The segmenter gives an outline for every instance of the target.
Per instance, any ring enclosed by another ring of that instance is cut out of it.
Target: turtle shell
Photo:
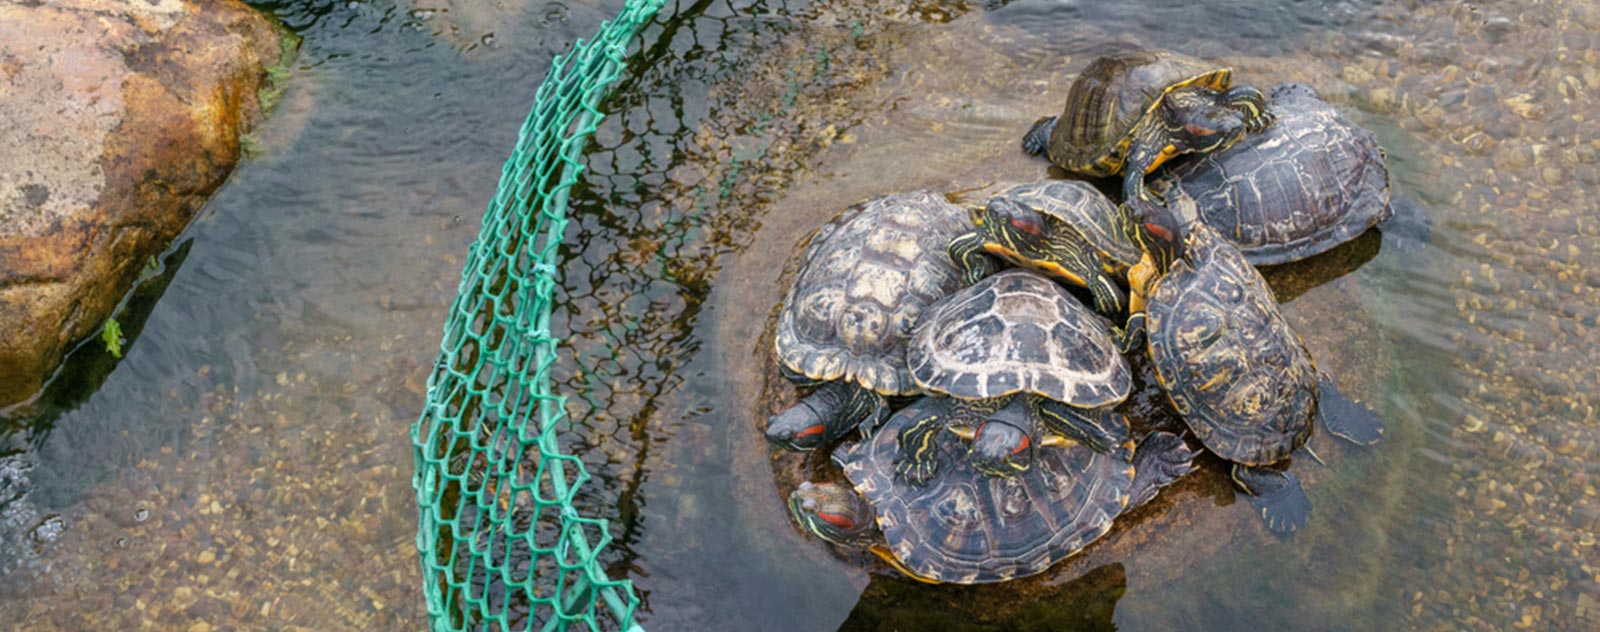
[[[1125,400],[1131,386],[1131,372],[1109,335],[1107,321],[1087,309],[1059,285],[1030,270],[1012,269],[988,277],[974,285],[957,291],[930,309],[916,332],[906,356],[915,383],[929,391],[968,400],[996,398],[1024,391],[1083,408],[1097,408]]]
[[[1186,255],[1150,286],[1146,322],[1150,356],[1164,390],[1189,427],[1208,449],[1229,460],[1248,465],[1266,465],[1282,459],[1308,441],[1317,409],[1318,376],[1309,353],[1279,311],[1273,293],[1262,277],[1235,247],[1205,223],[1189,223],[1185,239]]]
[[[1111,263],[1111,268],[1124,269],[1137,264],[1143,252],[1121,227],[1121,212],[1104,194],[1088,183],[1076,180],[1045,180],[1011,186],[998,193],[995,197],[1007,197],[1076,227],[1084,241]]]
[[[1221,91],[1231,88],[1232,70],[1175,53],[1151,50],[1136,50],[1098,58],[1083,70],[1070,88],[1063,113],[1058,119],[1048,144],[1050,160],[1067,169],[1098,177],[1112,176],[1121,171],[1137,123],[1156,108],[1167,93],[1177,89],[1199,85]]]
[[[925,485],[912,488],[896,478],[894,467],[898,437],[923,406],[935,405],[933,399],[923,399],[896,414],[870,439],[836,450],[834,457],[857,490],[872,504],[889,550],[916,575],[939,581],[963,584],[997,582],[1036,574],[1087,546],[1110,530],[1114,518],[1126,509],[1135,473],[1129,444],[1102,455],[1080,446],[1039,451],[1030,470],[1013,477],[985,476],[962,459],[964,444],[949,434],[942,435],[937,456],[940,461],[939,473]]]
[[[1248,135],[1226,151],[1205,154],[1160,174],[1153,185],[1157,190],[1171,187],[1174,182],[1196,201],[1200,217],[1235,244],[1254,265],[1280,264],[1319,254],[1353,238],[1391,216],[1389,176],[1383,153],[1373,133],[1355,124],[1319,97],[1315,90],[1302,84],[1281,84],[1271,91],[1271,111],[1277,115],[1276,123],[1263,132]]]
[[[954,237],[970,229],[969,214],[933,192],[920,191],[879,197],[850,207],[818,230],[805,250],[803,264],[783,303],[774,340],[778,357],[786,368],[813,380],[848,380],[885,395],[907,395],[919,392],[905,364],[905,347],[924,309],[963,285],[963,275],[947,255],[947,245]]]

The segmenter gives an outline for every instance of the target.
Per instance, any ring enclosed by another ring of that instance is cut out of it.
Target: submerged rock
[[[281,59],[280,32],[267,18],[236,0],[155,0],[133,3],[104,0],[66,0],[48,3],[0,1],[0,162],[0,407],[26,399],[37,393],[72,345],[99,330],[150,257],[163,251],[228,175],[238,159],[241,133],[260,115],[259,91],[268,81],[267,67]]]

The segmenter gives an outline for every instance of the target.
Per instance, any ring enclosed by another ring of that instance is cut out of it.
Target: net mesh
[[[603,116],[597,108],[621,74],[628,44],[663,4],[663,0],[629,0],[621,13],[588,41],[579,40],[565,55],[556,58],[535,99],[467,259],[458,292],[445,323],[440,355],[430,377],[424,411],[412,430],[416,470],[413,481],[419,509],[417,541],[430,620],[434,630],[563,630],[568,628],[640,630],[633,618],[640,601],[629,581],[609,579],[596,559],[611,539],[606,521],[579,516],[571,501],[589,476],[581,461],[561,452],[555,432],[566,418],[566,397],[553,392],[550,373],[559,340],[550,333],[551,299],[558,279],[557,254],[566,225],[568,194],[584,169],[580,152]]]

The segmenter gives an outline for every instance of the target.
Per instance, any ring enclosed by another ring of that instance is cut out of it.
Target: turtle
[[[782,373],[802,388],[815,387],[815,391],[768,420],[766,437],[778,447],[806,451],[834,441],[859,425],[868,433],[886,416],[890,399],[919,393],[906,364],[906,345],[924,308],[965,285],[962,271],[947,257],[948,241],[971,227],[967,212],[932,191],[914,191],[878,197],[850,206],[819,229],[806,247],[800,269],[782,304],[773,342]]]
[[[1374,411],[1345,397],[1327,376],[1318,370],[1303,342],[1280,313],[1271,288],[1240,251],[1208,224],[1193,219],[1195,202],[1177,188],[1166,206],[1139,206],[1134,217],[1141,223],[1136,234],[1147,255],[1129,274],[1132,290],[1127,327],[1117,332],[1119,347],[1128,354],[1143,346],[1154,368],[1158,383],[1187,426],[1210,451],[1233,463],[1232,477],[1276,534],[1286,534],[1304,525],[1310,514],[1311,504],[1294,473],[1276,466],[1305,445],[1317,423],[1333,434],[1360,445],[1372,445],[1382,437],[1383,425]],[[1191,219],[1180,222],[1178,212]]]
[[[1069,91],[1062,115],[1039,119],[1024,137],[1023,150],[1032,155],[1044,155],[1065,170],[1095,177],[1123,176],[1122,196],[1155,201],[1145,186],[1144,176],[1167,160],[1181,154],[1218,151],[1272,124],[1273,114],[1267,109],[1265,94],[1251,86],[1232,86],[1232,70],[1168,51],[1139,49],[1097,58],[1076,78]]]
[[[940,465],[933,452],[942,428],[973,438],[972,464],[984,472],[1005,477],[1028,468],[1031,445],[1061,435],[1099,452],[1110,452],[1127,432],[1127,421],[1111,409],[1126,398],[1132,386],[1131,371],[1112,340],[1109,322],[1089,311],[1058,284],[1028,269],[1012,269],[993,274],[944,298],[927,311],[907,350],[907,367],[915,383],[932,397],[924,408],[930,411],[899,435],[901,444],[895,468],[913,485],[927,481]],[[984,435],[990,421],[1004,421],[1023,430],[1007,443]]]
[[[1040,451],[1037,465],[1017,477],[991,477],[961,461],[961,441],[948,433],[933,443],[937,458],[948,463],[926,485],[912,486],[896,477],[893,466],[900,449],[897,437],[920,417],[935,414],[935,399],[925,397],[896,413],[873,438],[837,449],[833,456],[853,485],[805,482],[789,495],[789,509],[803,529],[832,544],[868,549],[911,578],[930,583],[990,583],[1033,575],[1074,554],[1110,531],[1114,518],[1154,498],[1159,489],[1191,471],[1194,453],[1179,436],[1165,432],[1150,433],[1137,446],[1129,439],[1107,454],[1076,446]],[[884,544],[876,543],[880,531]]]
[[[1045,180],[1009,186],[991,197],[976,215],[977,228],[953,239],[949,247],[950,258],[965,270],[968,282],[976,284],[981,274],[995,266],[983,252],[1019,266],[1029,267],[1089,289],[1099,312],[1112,316],[1124,312],[1126,296],[1111,275],[1123,273],[1138,261],[1142,253],[1131,236],[1132,226],[1114,204],[1092,185],[1078,180]]]
[[[1186,194],[1196,200],[1199,217],[1233,242],[1252,264],[1260,266],[1285,263],[1313,256],[1350,240],[1392,216],[1389,175],[1384,152],[1373,133],[1352,122],[1322,98],[1312,86],[1289,83],[1272,88],[1270,111],[1276,114],[1276,124],[1262,133],[1250,135],[1227,149],[1172,164],[1153,176],[1151,187],[1161,192],[1180,182]]]

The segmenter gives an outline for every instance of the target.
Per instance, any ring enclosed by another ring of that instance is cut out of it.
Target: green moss
[[[121,327],[115,317],[112,317],[107,320],[102,329],[101,337],[108,351],[116,358],[121,358],[123,342],[122,331]]]
[[[241,157],[248,158],[252,158],[258,155],[260,151],[260,145],[256,138],[250,134],[241,134],[239,140],[239,145]]]
[[[291,75],[291,66],[297,57],[302,38],[292,32],[285,30],[279,40],[280,54],[278,61],[265,69],[266,79],[258,90],[258,97],[263,113],[272,111],[280,101]]]

